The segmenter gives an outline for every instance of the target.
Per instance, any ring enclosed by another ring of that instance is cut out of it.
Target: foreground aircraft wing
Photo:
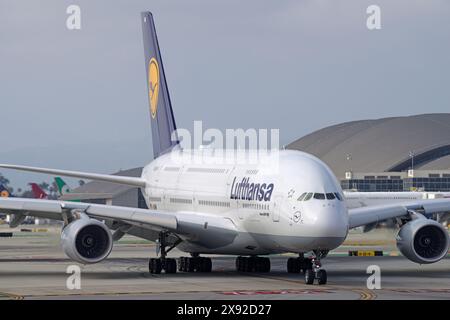
[[[429,214],[445,212],[450,211],[450,199],[436,199],[432,200],[419,200],[411,202],[385,205],[371,206],[352,209],[349,209],[349,227],[353,228],[366,225],[379,223],[388,219],[405,216],[414,211]]]
[[[111,175],[91,173],[84,172],[63,170],[43,168],[34,167],[17,165],[0,164],[0,168],[10,169],[17,170],[33,172],[46,174],[57,175],[86,179],[95,180],[126,185],[134,186],[136,187],[145,188],[146,184],[145,180],[140,178]]]
[[[225,245],[232,242],[237,235],[237,231],[233,222],[229,219],[222,217],[213,215],[201,214],[190,212],[165,212],[153,210],[125,207],[94,204],[69,202],[50,200],[43,200],[16,198],[0,198],[0,212],[14,215],[10,224],[12,228],[21,223],[26,216],[46,218],[65,221],[70,214],[83,213],[92,218],[117,223],[122,226],[136,227],[144,229],[160,231],[164,230],[191,241],[201,243],[210,247],[217,247]]]

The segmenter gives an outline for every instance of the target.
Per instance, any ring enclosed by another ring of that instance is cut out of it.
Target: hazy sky
[[[203,120],[205,127],[224,128],[279,128],[282,145],[327,125],[353,120],[436,112],[450,112],[450,2],[446,0],[393,0],[381,1],[349,0],[269,1],[253,0],[193,1],[189,0],[127,1],[88,0],[84,1],[42,1],[0,0],[0,121],[1,125],[0,162],[4,162],[100,172],[107,172],[146,164],[151,158],[151,139],[141,30],[140,11],[151,10],[154,16],[176,119],[179,127],[191,128],[194,120]],[[81,7],[82,30],[70,32],[66,27],[66,7],[74,3]],[[366,7],[374,3],[381,7],[382,30],[370,31],[366,28]],[[23,186],[30,180],[42,181],[46,176],[4,170],[3,174],[9,177],[14,186]]]

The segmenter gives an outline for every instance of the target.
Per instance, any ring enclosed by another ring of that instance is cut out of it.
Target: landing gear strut
[[[270,264],[270,260],[269,258],[253,256],[249,257],[244,257],[240,256],[236,258],[236,267],[237,271],[244,272],[263,272],[265,273],[270,272],[271,265]]]
[[[172,258],[166,258],[167,253],[177,246],[181,241],[181,240],[175,242],[170,248],[166,250],[167,244],[167,236],[168,236],[167,232],[160,232],[159,237],[157,244],[159,247],[160,254],[160,258],[149,258],[149,272],[153,274],[160,274],[163,269],[167,274],[172,273],[176,273],[177,267],[176,260]]]
[[[310,269],[306,270],[305,275],[305,283],[309,285],[313,284],[315,279],[317,279],[319,285],[323,285],[327,283],[327,275],[326,270],[322,269],[322,265],[321,264],[320,259],[326,256],[328,252],[329,251],[314,251],[314,254],[311,260],[312,264],[312,269]]]

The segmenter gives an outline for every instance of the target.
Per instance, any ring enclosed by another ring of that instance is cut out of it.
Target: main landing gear
[[[181,240],[174,243],[170,248],[166,250],[167,244],[166,240],[168,236],[166,232],[160,232],[159,237],[157,244],[159,246],[160,254],[160,258],[149,258],[149,272],[152,274],[160,274],[163,269],[167,274],[176,273],[177,267],[176,260],[172,258],[166,258],[167,253],[179,244]]]
[[[305,258],[303,253],[301,253],[298,258],[289,258],[287,261],[287,272],[290,273],[300,273],[300,272],[304,273],[308,270],[310,270],[313,268],[311,259],[309,259]]]
[[[244,257],[240,256],[236,258],[236,267],[237,271],[244,272],[261,272],[265,273],[270,272],[271,265],[270,264],[270,259],[265,257],[256,257],[258,256]]]
[[[197,256],[199,255],[195,255],[192,257],[181,257],[179,260],[178,269],[179,271],[188,272],[211,272],[212,270],[212,262],[210,258],[202,257]]]
[[[167,245],[167,238],[168,234],[165,232],[161,232],[158,239],[157,243],[160,254],[160,258],[149,258],[149,272],[152,274],[160,274],[164,270],[168,274],[172,274],[177,272],[177,261],[172,258],[167,258],[167,253],[177,246],[181,241],[181,240],[176,241],[170,248],[166,249]],[[195,254],[191,257],[180,257],[178,265],[178,271],[189,272],[211,272],[212,268],[212,262],[210,258],[203,257],[199,257],[198,254]]]

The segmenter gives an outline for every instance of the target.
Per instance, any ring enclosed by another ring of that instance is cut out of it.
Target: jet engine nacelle
[[[66,255],[73,260],[83,264],[88,264],[97,263],[107,258],[111,251],[112,250],[113,242],[111,233],[105,224],[97,220],[86,217],[74,221],[67,225],[62,231],[61,238],[62,247]]]
[[[447,255],[449,247],[449,238],[447,230],[438,222],[424,218],[419,218],[407,223],[400,229],[397,238],[397,246],[402,254],[412,261],[421,264],[427,264],[437,262]]]

